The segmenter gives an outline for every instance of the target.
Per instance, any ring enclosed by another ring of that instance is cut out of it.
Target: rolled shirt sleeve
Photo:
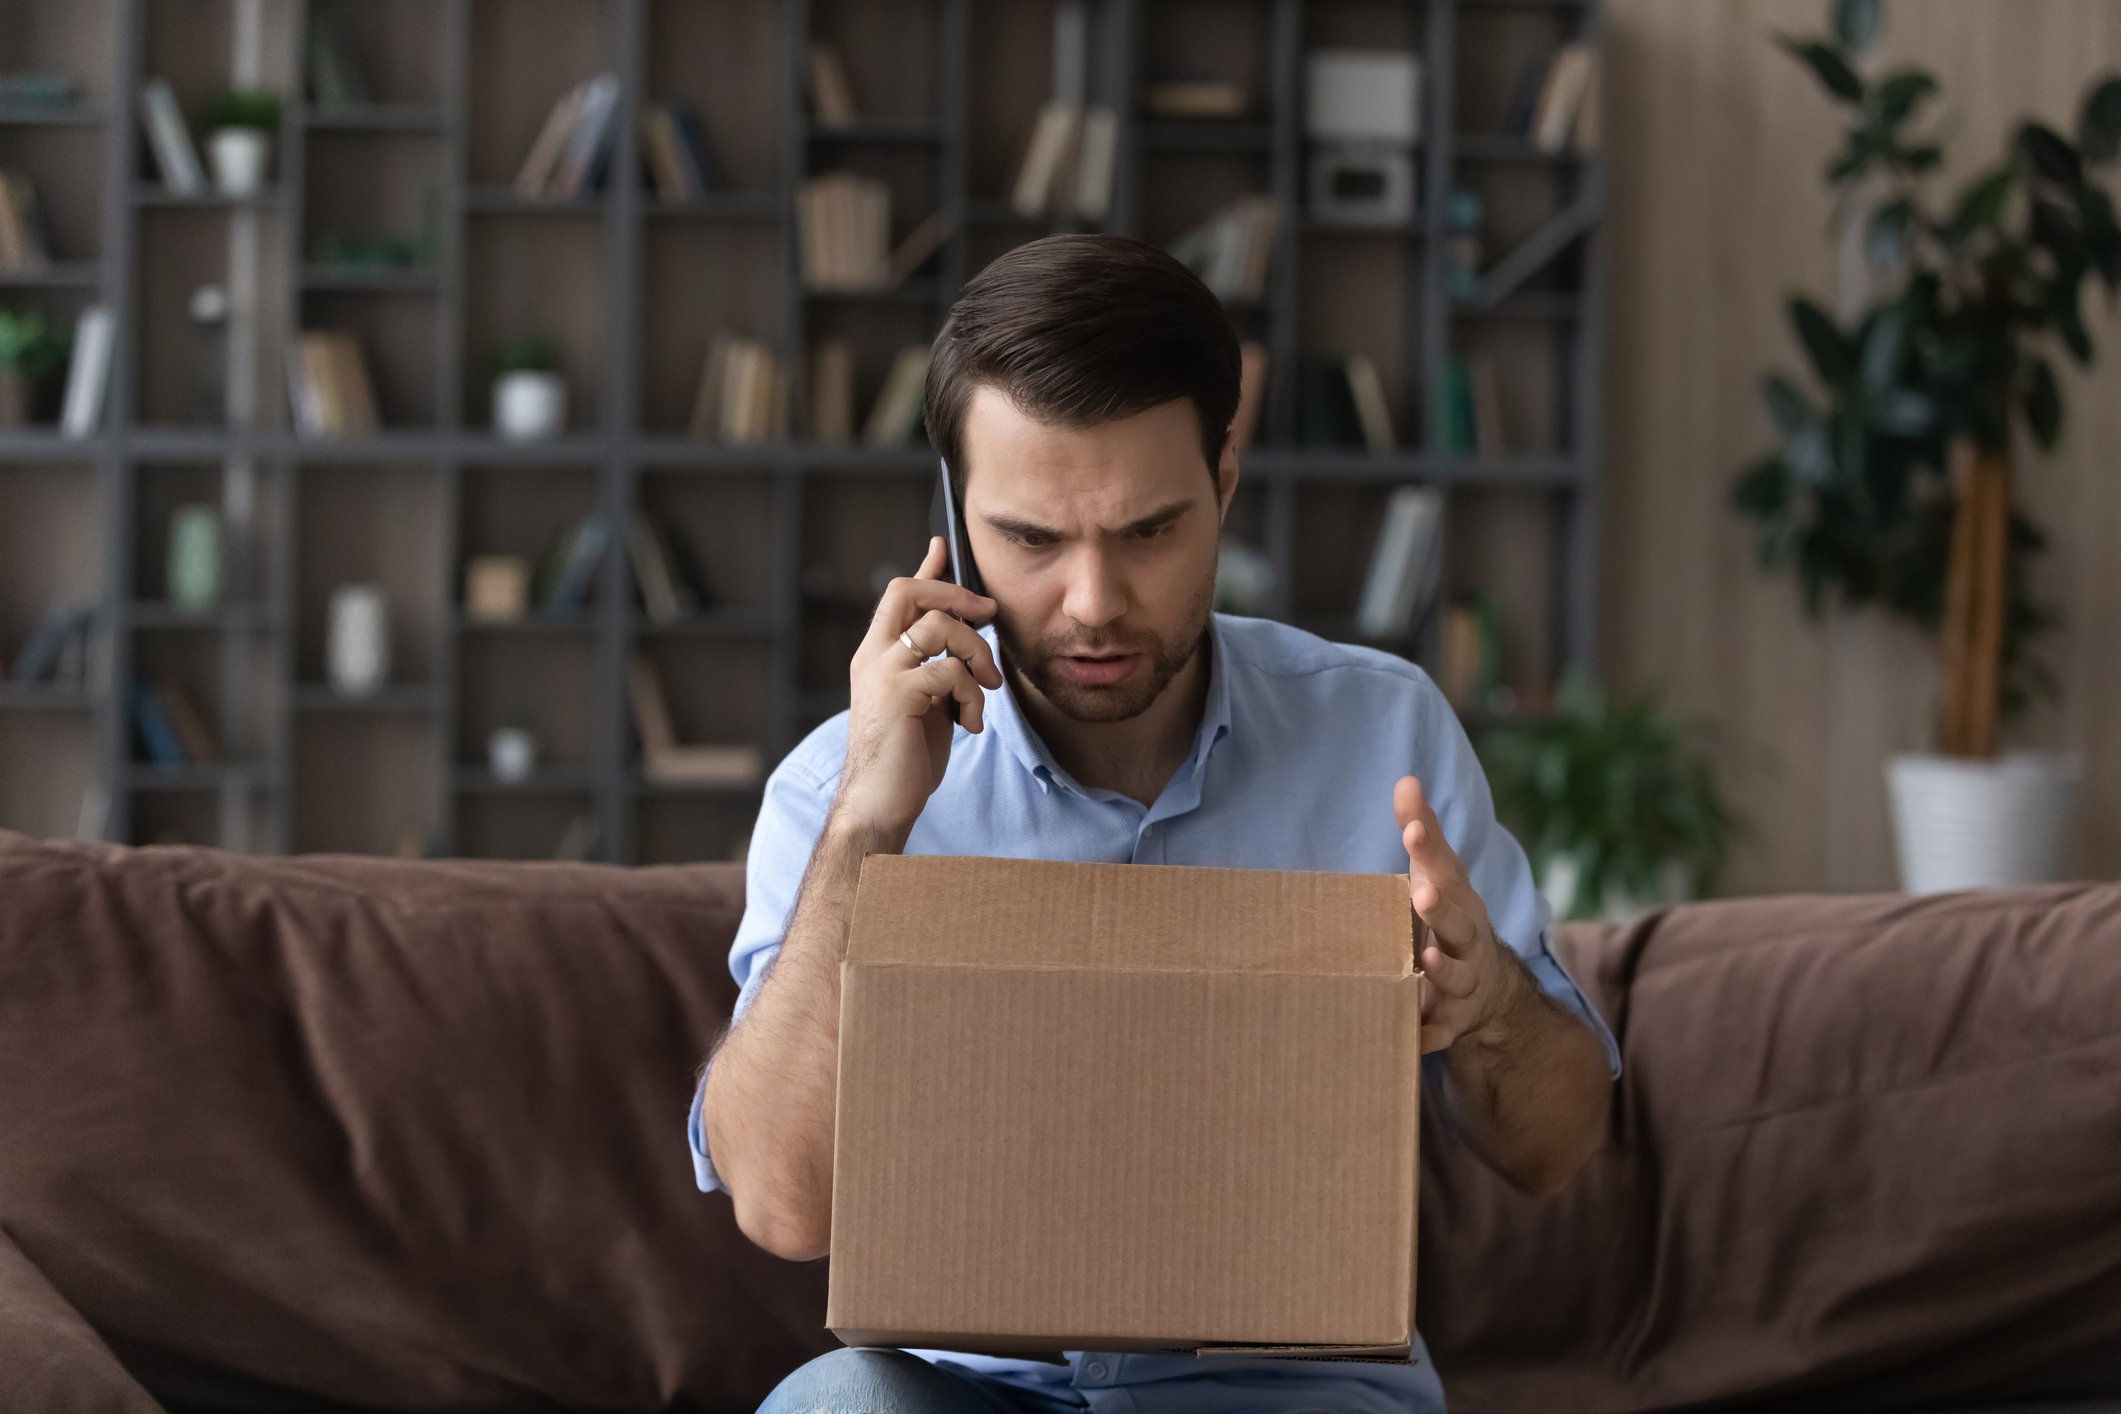
[[[744,910],[730,951],[729,968],[740,989],[731,1020],[741,1019],[765,981],[784,939],[803,876],[830,807],[834,786],[817,780],[799,764],[800,749],[782,762],[767,780],[746,856]],[[707,1145],[702,1112],[709,1062],[693,1092],[687,1126],[696,1182],[703,1192],[726,1191]]]

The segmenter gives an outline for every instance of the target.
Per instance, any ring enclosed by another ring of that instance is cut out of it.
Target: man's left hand
[[[1394,784],[1394,811],[1409,858],[1410,901],[1431,934],[1417,961],[1426,974],[1421,1049],[1424,1054],[1443,1050],[1459,1039],[1488,1028],[1518,1005],[1529,982],[1522,968],[1514,965],[1494,932],[1486,907],[1447,840],[1419,778],[1405,775]]]

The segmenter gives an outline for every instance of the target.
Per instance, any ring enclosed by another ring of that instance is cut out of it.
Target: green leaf
[[[1872,90],[1872,105],[1881,122],[1890,128],[1902,122],[1924,98],[1938,91],[1938,82],[1932,74],[1922,70],[1904,69],[1891,73],[1877,83]]]
[[[1870,410],[1873,425],[1884,432],[1903,437],[1918,437],[1926,435],[1934,428],[1937,408],[1931,398],[1913,389],[1899,388],[1887,392],[1871,401]]]
[[[1793,435],[1813,419],[1809,404],[1795,384],[1781,374],[1768,376],[1764,384],[1764,397],[1771,419],[1777,428],[1785,437]]]
[[[1904,362],[1908,336],[1908,324],[1906,310],[1896,304],[1881,309],[1874,318],[1863,340],[1861,358],[1862,381],[1865,387],[1875,392],[1885,391],[1897,380]]]
[[[1993,228],[1998,223],[2017,179],[2015,166],[2006,165],[1969,184],[1962,193],[1952,223],[1962,231],[1971,234],[1981,228]]]
[[[1810,424],[1801,428],[1790,437],[1787,448],[1787,461],[1794,478],[1816,485],[1824,483],[1834,471],[1831,447],[1825,430],[1820,424]]]
[[[1883,16],[1880,0],[1836,0],[1833,12],[1833,26],[1835,34],[1841,44],[1851,51],[1860,51],[1867,47],[1880,31]]]
[[[1912,202],[1904,198],[1886,204],[1873,213],[1865,238],[1867,257],[1875,267],[1894,268],[1905,259],[1914,211]]]
[[[1735,484],[1732,494],[1732,506],[1741,513],[1764,519],[1779,513],[1783,508],[1788,496],[1790,479],[1788,467],[1781,457],[1769,456],[1754,464]]]
[[[1821,84],[1833,95],[1851,103],[1860,103],[1865,95],[1863,82],[1837,47],[1820,41],[1778,37],[1777,44],[1808,65]]]
[[[2063,412],[2059,387],[2053,368],[2045,359],[2034,356],[2028,358],[2026,385],[2023,392],[2023,403],[2028,425],[2041,449],[2052,451],[2059,441]]]
[[[1833,319],[1813,302],[1801,296],[1790,298],[1788,309],[1792,322],[1819,377],[1830,386],[1841,387],[1849,382],[1855,371],[1855,360],[1852,350]]]
[[[2098,163],[2111,161],[2121,154],[2121,75],[2104,79],[2087,97],[2079,121],[2079,141],[2084,159]]]
[[[1943,162],[1942,148],[1931,143],[1909,147],[1896,147],[1888,154],[1891,161],[1912,173],[1918,174],[1932,170]]]
[[[2065,289],[2057,289],[2055,302],[2049,311],[2059,337],[2079,365],[2089,365],[2093,352],[2089,336],[2081,316],[2077,287],[2073,284]]]
[[[2020,149],[2036,172],[2048,180],[2073,185],[2080,183],[2083,177],[2081,160],[2075,148],[2050,128],[2036,122],[2027,122],[2020,129],[2018,143]]]

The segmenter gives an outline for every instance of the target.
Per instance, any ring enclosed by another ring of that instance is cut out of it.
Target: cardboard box
[[[1413,1343],[1421,978],[1406,877],[878,854],[863,862],[843,969],[828,1326],[846,1343],[1017,1353],[1088,1349],[1404,1359]]]

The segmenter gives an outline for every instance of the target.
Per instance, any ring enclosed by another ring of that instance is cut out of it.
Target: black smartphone
[[[939,459],[939,484],[931,515],[931,532],[945,537],[948,579],[975,594],[985,596],[986,591],[970,552],[962,515],[958,507],[946,459]]]

